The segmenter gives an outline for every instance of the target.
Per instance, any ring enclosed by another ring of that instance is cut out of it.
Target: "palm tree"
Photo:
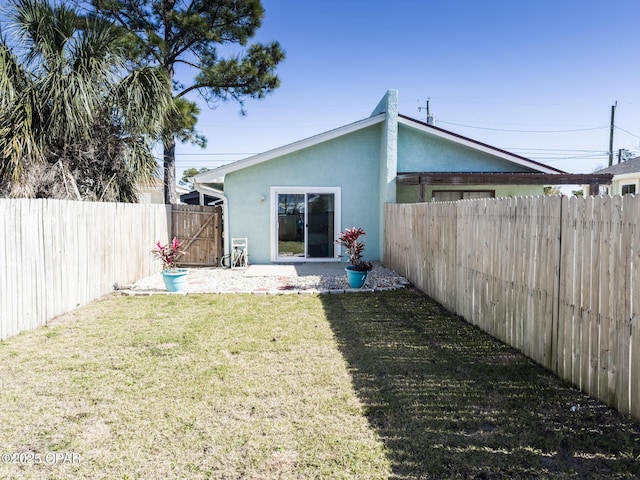
[[[0,194],[13,196],[68,198],[87,200],[122,201],[136,201],[136,186],[148,182],[156,175],[158,167],[152,153],[153,142],[161,136],[163,120],[168,114],[171,103],[166,75],[157,69],[143,67],[127,74],[125,49],[126,33],[103,19],[83,16],[75,9],[41,0],[12,0],[7,33],[0,38]]]

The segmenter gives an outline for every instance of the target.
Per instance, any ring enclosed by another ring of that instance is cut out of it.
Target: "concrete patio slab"
[[[243,277],[289,277],[318,276],[344,274],[344,269],[347,264],[336,262],[307,262],[298,264],[266,264],[250,265],[247,270],[243,273]]]

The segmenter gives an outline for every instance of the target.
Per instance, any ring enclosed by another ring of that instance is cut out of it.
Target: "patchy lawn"
[[[525,358],[448,313],[426,297],[410,289],[384,293],[312,296],[195,295],[109,298],[65,316],[52,325],[0,342],[0,478],[240,479],[527,478],[640,478],[640,426],[567,386]]]
[[[0,455],[0,478],[98,479],[384,478],[390,467],[381,442],[367,421],[319,299],[311,296],[201,296],[122,297],[96,303],[64,317],[57,325],[21,335],[0,345]],[[79,453],[80,461],[49,463],[55,453]],[[23,453],[11,460],[18,464],[6,464],[6,454]]]

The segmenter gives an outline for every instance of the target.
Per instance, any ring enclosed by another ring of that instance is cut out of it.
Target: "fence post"
[[[410,208],[406,205],[388,205],[386,225],[393,226],[385,237],[385,258],[390,259],[391,267],[443,305],[468,321],[513,346],[591,395],[626,413],[640,418],[640,209],[640,197],[597,197],[588,199],[559,197],[525,197],[423,204]]]

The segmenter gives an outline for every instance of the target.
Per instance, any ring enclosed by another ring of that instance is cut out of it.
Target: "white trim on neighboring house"
[[[635,194],[640,193],[640,172],[631,173],[615,175],[612,180],[612,190],[611,194],[616,195],[623,195],[622,191],[623,187],[629,185],[633,185],[635,190]]]
[[[148,184],[138,185],[138,203],[145,204],[165,204],[164,193],[164,180],[160,178],[156,177]],[[178,200],[182,194],[189,193],[190,189],[180,184],[176,184],[175,189]]]
[[[398,123],[420,131],[437,137],[493,156],[543,173],[565,173],[554,168],[511,153],[506,151],[445,130],[399,114]]]
[[[198,175],[193,178],[199,183],[213,183],[220,180],[228,173],[252,166],[279,157],[302,150],[333,139],[343,136],[379,123],[383,122],[385,118],[385,114],[381,114],[338,128],[265,152],[248,158],[231,163]]]
[[[630,180],[637,181],[640,177],[640,172],[632,172],[634,173],[618,174],[614,174],[614,176],[612,180],[613,182],[620,181],[620,182]]]
[[[600,189],[598,193],[611,196],[618,195],[622,195],[622,189],[623,185],[635,185],[636,189],[636,192],[640,192],[640,172],[634,172],[630,173],[620,174],[614,175],[611,183],[606,185],[600,185]],[[582,190],[584,195],[589,195],[589,185],[582,185]]]
[[[341,213],[342,209],[341,196],[341,187],[293,186],[271,186],[270,190],[270,255],[271,261],[275,263],[282,262],[292,263],[311,262],[327,262],[334,261],[339,262],[340,249],[339,245],[334,244],[334,248],[333,257],[322,257],[318,258],[310,257],[278,257],[278,230],[276,226],[278,222],[278,194],[293,193],[303,194],[312,193],[322,193],[334,194],[335,207],[334,216],[334,231],[336,234],[341,231]]]
[[[594,172],[596,174],[613,174],[612,182],[608,185],[601,185],[601,193],[612,195],[622,195],[622,189],[623,185],[635,185],[636,192],[640,192],[640,156],[632,159],[622,162]],[[583,186],[583,193],[589,194],[588,186]]]

